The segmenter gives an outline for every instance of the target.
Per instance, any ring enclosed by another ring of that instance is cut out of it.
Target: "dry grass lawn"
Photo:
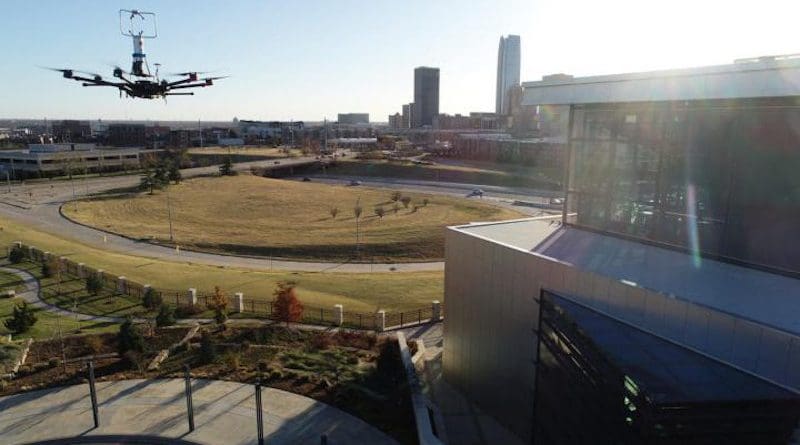
[[[428,304],[433,300],[443,300],[443,272],[331,273],[275,272],[238,268],[231,268],[167,261],[102,250],[67,238],[62,235],[52,234],[0,216],[0,245],[7,246],[17,240],[94,267],[103,269],[110,273],[125,276],[132,281],[160,288],[184,290],[192,287],[204,292],[211,292],[215,286],[221,286],[230,296],[235,292],[244,292],[246,298],[271,300],[277,282],[289,280],[298,282],[298,293],[302,303],[319,307],[331,307],[335,304],[343,304],[346,310],[361,312],[371,312],[379,309],[394,310],[412,310]],[[0,316],[11,309],[0,307]]]
[[[403,193],[413,200],[407,209],[399,202],[391,202],[391,190],[353,187],[270,179],[247,175],[231,177],[193,179],[169,188],[175,243],[186,248],[229,253],[329,260],[351,259],[355,254],[356,222],[354,210],[358,203],[364,211],[358,221],[363,260],[413,261],[439,259],[443,257],[445,226],[470,222],[519,218],[519,213],[471,199],[412,193]],[[64,206],[64,212],[71,218],[92,226],[138,238],[169,243],[166,191],[152,195],[143,193],[132,196],[110,197],[71,203]],[[382,218],[376,215],[376,207],[384,208],[385,214]],[[331,214],[332,207],[340,212],[335,218]]]

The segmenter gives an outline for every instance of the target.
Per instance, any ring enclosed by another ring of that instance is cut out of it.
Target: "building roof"
[[[511,247],[558,260],[583,270],[635,284],[641,287],[730,314],[797,335],[800,335],[800,279],[793,278],[714,260],[702,258],[698,268],[693,256],[686,253],[567,226],[553,225],[549,220],[528,220],[480,224],[457,227],[459,231],[476,235]]]
[[[568,299],[553,294],[550,298],[580,327],[580,331],[591,339],[615,365],[645,393],[649,400],[659,404],[671,404],[693,402],[710,402],[780,400],[800,401],[797,395],[771,383],[743,372],[723,363],[611,318]]]
[[[742,61],[732,64],[693,68],[607,75],[583,77],[568,79],[562,78],[522,83],[524,90],[522,104],[528,106],[628,102],[723,99],[800,96],[800,58],[793,56],[759,58],[753,61]]]

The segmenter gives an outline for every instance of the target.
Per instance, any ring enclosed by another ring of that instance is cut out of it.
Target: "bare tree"
[[[335,219],[337,216],[339,212],[339,209],[336,207],[331,207],[329,211],[332,218]]]
[[[382,219],[382,218],[385,214],[385,209],[381,206],[376,206],[374,209],[374,211],[375,215]]]
[[[405,209],[409,208],[409,206],[412,200],[411,198],[407,196],[403,196],[400,201],[401,201]]]

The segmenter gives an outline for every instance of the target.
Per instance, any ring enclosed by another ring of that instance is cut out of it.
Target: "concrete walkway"
[[[195,431],[189,433],[183,379],[131,380],[97,383],[100,428],[93,429],[90,397],[87,384],[55,388],[4,397],[0,397],[0,443],[9,445],[35,443],[56,438],[117,435],[142,435],[179,439],[198,444],[250,445],[257,443],[254,386],[245,384],[208,380],[193,380],[193,392]],[[265,439],[270,445],[287,444],[319,444],[321,435],[327,433],[330,445],[359,444],[382,445],[397,444],[395,440],[361,420],[333,407],[306,397],[271,388],[262,388]]]

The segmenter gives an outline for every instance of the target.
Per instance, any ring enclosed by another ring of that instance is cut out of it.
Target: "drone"
[[[153,99],[181,95],[194,95],[194,92],[175,92],[181,90],[212,86],[215,81],[229,76],[199,78],[198,74],[206,74],[202,72],[185,72],[170,74],[166,76],[177,76],[181,78],[172,81],[159,77],[160,64],[155,64],[156,70],[152,74],[146,60],[146,56],[143,51],[145,39],[152,39],[157,37],[157,30],[155,13],[135,10],[119,10],[121,34],[132,38],[133,43],[132,66],[129,72],[115,65],[112,73],[115,80],[107,80],[98,74],[69,69],[53,68],[46,68],[54,71],[61,72],[63,77],[81,82],[84,87],[103,86],[117,88],[122,99],[124,94],[129,98]],[[130,25],[126,30],[124,25],[126,17]],[[152,23],[152,29],[144,29],[146,24]]]

